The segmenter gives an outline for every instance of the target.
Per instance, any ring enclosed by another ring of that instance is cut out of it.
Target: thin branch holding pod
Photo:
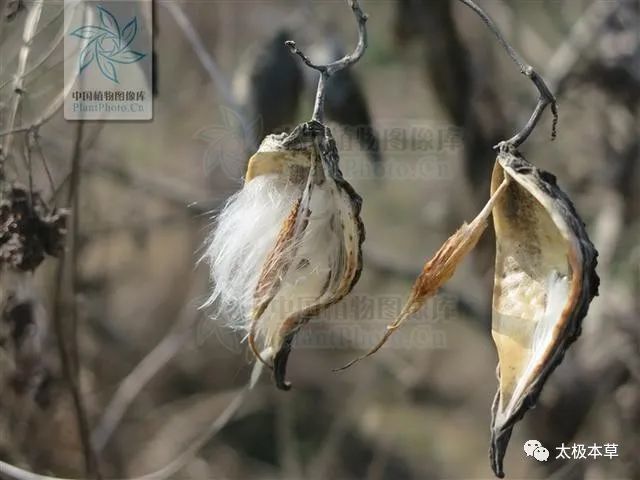
[[[521,73],[530,79],[537,89],[539,93],[539,97],[534,111],[524,127],[511,138],[501,142],[494,147],[498,149],[511,148],[517,148],[526,140],[533,131],[547,106],[551,106],[551,108],[554,118],[551,137],[555,139],[558,120],[557,103],[555,97],[543,79],[535,70],[532,66],[527,64],[509,43],[500,32],[496,24],[487,13],[472,0],[459,0],[477,14],[492,32],[512,60],[519,68]]]
[[[329,77],[339,71],[349,67],[359,61],[363,55],[368,45],[366,23],[368,16],[364,13],[359,4],[358,0],[346,0],[352,10],[357,22],[358,30],[358,42],[353,52],[334,62],[324,65],[314,63],[299,49],[294,41],[290,40],[285,43],[293,53],[299,56],[306,65],[320,73],[312,120],[323,123],[324,115],[324,105],[326,82]]]

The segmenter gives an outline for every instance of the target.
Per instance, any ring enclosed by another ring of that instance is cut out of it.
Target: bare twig
[[[78,429],[83,448],[86,475],[100,479],[101,477],[96,456],[91,446],[90,437],[90,431],[85,406],[79,389],[79,366],[77,350],[77,312],[75,304],[75,295],[77,283],[76,273],[77,265],[76,259],[78,224],[78,210],[77,193],[79,182],[80,164],[82,153],[82,143],[84,122],[80,121],[77,125],[76,136],[73,152],[68,201],[69,206],[73,206],[72,213],[71,242],[71,258],[70,262],[71,272],[71,304],[70,313],[71,323],[68,333],[63,321],[62,295],[66,252],[61,253],[57,270],[54,309],[54,324],[58,349],[65,378],[72,396]],[[67,334],[69,333],[70,340],[67,344]]]
[[[174,475],[187,464],[200,449],[214,436],[226,426],[243,404],[251,389],[251,380],[243,389],[239,391],[231,402],[220,415],[215,418],[211,423],[185,450],[164,467],[154,472],[138,477],[124,480],[163,480]],[[19,468],[13,465],[0,461],[0,477],[12,480],[80,480],[41,475],[25,470]],[[252,377],[259,374],[262,368],[262,364],[256,363]]]
[[[63,89],[45,109],[43,113],[34,121],[27,125],[23,125],[18,127],[12,127],[6,130],[0,132],[0,137],[8,137],[14,134],[31,131],[36,131],[45,124],[52,119],[54,115],[58,112],[63,105],[65,98],[67,97],[73,86],[77,77],[74,77],[65,85]]]
[[[70,184],[68,192],[67,203],[71,210],[70,253],[71,287],[71,305],[70,312],[71,340],[73,367],[77,383],[79,375],[79,368],[77,328],[77,310],[75,298],[78,284],[77,273],[78,240],[80,211],[79,210],[79,194],[80,174],[82,151],[82,145],[84,129],[84,121],[79,121],[76,127],[76,137],[73,150],[70,180]]]
[[[518,45],[526,44],[530,52],[536,52],[537,57],[546,58],[551,54],[553,49],[549,43],[550,38],[545,38],[526,20],[521,12],[517,12],[513,2],[492,2],[492,8],[502,16],[504,24],[509,26],[509,34],[514,33],[518,36]],[[553,92],[554,90],[550,87]]]
[[[348,3],[352,10],[357,22],[358,30],[358,42],[354,51],[340,59],[325,65],[315,64],[297,47],[295,42],[290,40],[285,43],[293,53],[299,56],[306,65],[320,73],[312,120],[322,123],[324,116],[324,110],[325,88],[326,82],[329,77],[339,71],[349,67],[359,61],[363,55],[367,47],[367,34],[366,23],[368,16],[364,13],[359,4],[358,0],[347,0]]]
[[[51,193],[55,192],[56,187],[49,167],[48,162],[41,145],[39,140],[39,136],[37,132],[33,131],[28,137],[28,142],[30,137],[37,149],[38,153],[40,157],[48,180]]]
[[[68,17],[63,24],[63,25],[55,40],[51,44],[45,53],[40,56],[38,60],[31,65],[23,74],[23,78],[25,78],[35,71],[46,62],[46,61],[55,51],[59,46],[67,32],[73,18],[72,15],[68,15]],[[53,23],[64,11],[64,7],[42,28],[34,35],[34,37],[49,25]],[[2,89],[13,81],[13,78],[0,83],[0,90]]]
[[[254,139],[255,137],[251,123],[241,114],[241,110],[232,92],[232,88],[212,57],[207,50],[201,37],[195,29],[178,2],[170,1],[159,3],[167,9],[191,45],[200,62],[205,69],[212,80],[214,85],[221,94],[226,104],[232,107],[235,112],[239,115],[241,125],[247,139]],[[255,150],[258,145],[247,145],[251,150]],[[248,140],[250,143],[254,140]]]
[[[24,78],[27,66],[27,62],[31,51],[31,43],[36,32],[38,23],[40,19],[43,7],[43,0],[36,0],[31,7],[25,21],[23,33],[23,44],[19,52],[18,65],[13,84],[14,99],[10,110],[8,122],[9,130],[13,130],[22,101],[24,92],[23,85]],[[4,137],[1,148],[2,156],[9,156],[13,139],[13,135],[9,134]],[[0,163],[0,179],[4,179],[4,165]]]
[[[162,175],[155,175],[151,172],[129,169],[107,158],[98,160],[94,154],[94,161],[83,165],[83,171],[94,172],[111,178],[127,186],[164,200],[179,208],[185,209],[194,216],[209,214],[213,208],[217,207],[222,199],[216,199],[204,201],[205,194],[197,195],[193,185],[179,181],[175,178],[168,178]]]
[[[182,31],[192,47],[202,65],[205,69],[216,87],[222,95],[226,103],[232,106],[236,104],[231,87],[213,58],[206,49],[201,37],[195,29],[178,2],[168,1],[170,2],[160,2],[161,5],[166,8]]]
[[[69,94],[79,75],[79,71],[64,85],[62,90],[44,110],[42,114],[35,120],[28,124],[15,127],[15,118],[9,123],[8,128],[0,132],[0,138],[4,138],[5,143],[15,134],[24,132],[35,131],[52,119],[54,115],[58,112],[63,105],[65,99]],[[86,9],[84,15],[85,15],[87,24],[91,23],[93,15],[91,9]],[[78,4],[77,0],[69,6],[64,8],[75,8]],[[8,153],[8,148],[5,147],[0,150],[4,150],[5,154]],[[22,82],[28,73],[22,73]],[[0,165],[0,178],[2,175],[2,165]],[[20,91],[23,93],[22,88]]]
[[[91,437],[92,444],[96,452],[100,452],[105,446],[122,419],[129,406],[149,381],[176,355],[192,333],[197,315],[194,315],[193,309],[189,308],[187,313],[192,315],[186,328],[178,328],[170,330],[166,336],[157,344],[127,376],[120,384],[115,394],[105,409],[100,421],[94,430]]]
[[[591,44],[601,31],[608,18],[620,8],[620,1],[607,2],[595,0],[587,9],[577,22],[572,27],[570,33],[553,55],[545,68],[545,76],[551,89],[557,92],[561,89],[563,82],[575,66],[585,49]]]
[[[546,107],[550,105],[554,118],[552,129],[552,140],[556,135],[556,130],[558,119],[556,99],[546,84],[544,80],[531,66],[524,62],[520,56],[503,36],[495,23],[482,8],[480,8],[473,0],[458,0],[478,14],[483,21],[496,37],[498,41],[513,61],[520,68],[520,72],[529,78],[536,87],[539,93],[539,98],[533,113],[524,127],[512,137],[509,139],[501,142],[494,148],[516,148],[522,144],[529,136],[535,128]]]
[[[31,147],[29,142],[29,138],[26,138],[23,147],[23,155],[28,178],[28,189],[30,201],[33,206],[33,185],[32,162]]]

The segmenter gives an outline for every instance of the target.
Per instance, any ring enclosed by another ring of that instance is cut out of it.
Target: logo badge
[[[89,42],[82,48],[78,61],[80,73],[95,62],[103,75],[115,83],[119,83],[117,64],[130,64],[138,62],[147,55],[131,49],[131,45],[137,34],[138,30],[137,17],[133,17],[122,29],[115,17],[106,7],[98,6],[100,24],[79,27],[71,33],[71,35]]]
[[[65,94],[64,113],[67,120],[148,120],[152,118],[152,45],[151,0],[65,0],[65,25],[69,25],[64,37],[65,61],[64,67],[65,79]]]

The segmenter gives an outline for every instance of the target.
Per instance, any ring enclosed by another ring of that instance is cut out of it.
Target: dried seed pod
[[[290,388],[285,378],[287,360],[295,334],[306,321],[348,294],[358,280],[362,266],[361,245],[364,239],[364,228],[360,218],[361,199],[340,173],[338,152],[330,130],[318,122],[312,121],[299,126],[290,134],[270,135],[264,140],[257,153],[250,159],[243,189],[228,202],[221,214],[204,256],[210,264],[214,290],[206,305],[216,304],[230,320],[230,325],[247,333],[249,344],[258,359],[274,368],[276,385],[284,390]]]
[[[492,193],[507,178],[509,182],[506,191],[496,202],[493,211],[496,240],[496,259],[493,304],[492,335],[497,348],[499,363],[498,369],[499,387],[492,408],[491,464],[496,476],[504,477],[502,463],[513,426],[535,403],[548,376],[561,361],[567,348],[580,334],[581,322],[593,297],[597,294],[599,279],[595,271],[597,252],[588,237],[583,224],[566,194],[558,187],[554,176],[531,165],[518,153],[504,150],[499,155],[492,175]]]

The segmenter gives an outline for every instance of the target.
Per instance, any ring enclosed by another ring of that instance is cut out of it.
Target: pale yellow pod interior
[[[493,305],[492,335],[497,348],[499,360],[499,401],[496,412],[496,426],[506,423],[538,379],[565,327],[573,307],[581,273],[574,271],[580,264],[575,257],[579,254],[561,216],[554,214],[551,202],[534,183],[524,176],[509,175],[512,179],[505,193],[497,200],[493,213],[496,236],[496,257]],[[496,162],[492,180],[492,191],[502,182],[506,171]]]
[[[245,177],[245,182],[249,182],[254,178],[261,175],[270,174],[289,174],[297,167],[304,167],[309,168],[311,163],[311,155],[309,151],[301,150],[276,150],[274,151],[258,151],[250,158]]]

